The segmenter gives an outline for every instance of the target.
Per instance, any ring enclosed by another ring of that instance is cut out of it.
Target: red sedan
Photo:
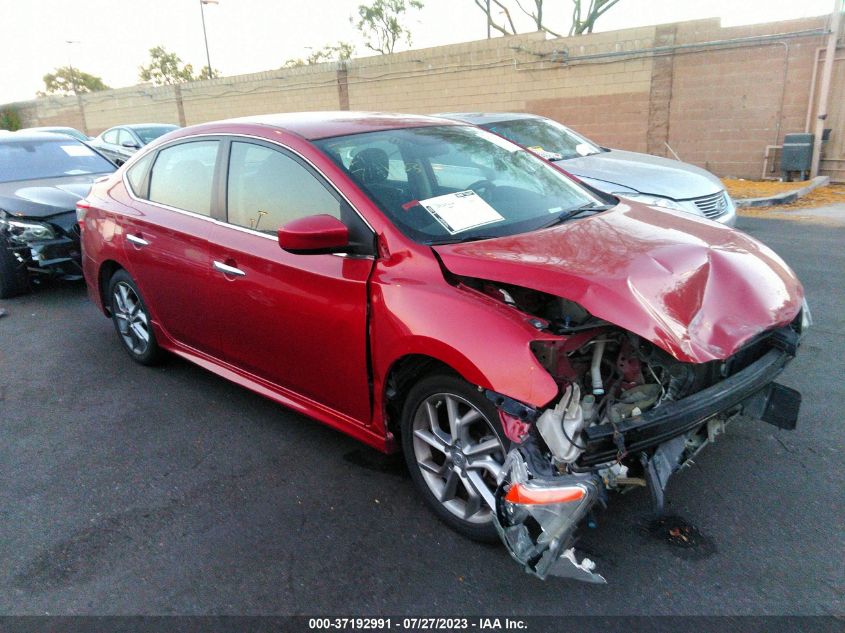
[[[573,548],[575,530],[598,500],[630,486],[648,485],[659,514],[667,479],[741,412],[789,429],[795,427],[801,395],[773,381],[794,354],[810,319],[799,280],[775,253],[743,233],[691,215],[603,197],[587,190],[530,152],[480,128],[429,117],[344,112],[277,115],[212,123],[174,131],[140,152],[115,174],[97,183],[78,209],[89,295],[114,323],[122,345],[135,361],[152,365],[164,349],[385,451],[402,450],[419,493],[444,522],[475,539],[502,538],[514,558],[530,573],[604,581]]]

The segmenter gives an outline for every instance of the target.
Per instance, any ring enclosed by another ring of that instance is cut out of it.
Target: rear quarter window
[[[147,179],[147,175],[152,164],[154,154],[148,154],[136,162],[128,169],[126,174],[130,189],[137,197],[146,198],[148,194]]]

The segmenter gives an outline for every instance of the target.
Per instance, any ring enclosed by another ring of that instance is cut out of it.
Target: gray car
[[[41,132],[64,134],[72,137],[86,144],[92,139],[80,131],[72,127],[56,126],[46,126],[44,127],[38,127],[24,128],[17,131],[18,134],[29,134]]]
[[[561,168],[599,190],[662,208],[678,210],[701,216],[728,226],[734,226],[736,222],[736,207],[719,179],[704,169],[682,162],[647,154],[604,148],[557,122],[547,118],[525,113],[448,113],[437,116],[477,125],[517,143],[558,164]]]
[[[122,165],[139,149],[161,136],[180,127],[170,124],[151,123],[147,124],[134,124],[117,126],[107,129],[89,143],[104,154],[118,165]]]

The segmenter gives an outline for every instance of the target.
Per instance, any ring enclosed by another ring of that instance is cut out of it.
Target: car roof
[[[222,124],[250,124],[270,127],[293,133],[309,140],[313,140],[382,130],[447,125],[456,125],[456,122],[430,116],[395,113],[349,111],[320,111],[314,112],[280,113],[237,118],[196,126],[190,129],[199,131],[207,125],[217,128]]]
[[[116,127],[124,127],[132,129],[146,127],[172,127],[176,128],[180,127],[176,124],[168,123],[157,123],[153,122],[151,123],[138,123],[121,125]]]
[[[9,135],[2,135],[1,143],[20,143],[30,141],[37,141],[54,140],[56,141],[82,143],[77,139],[64,133],[26,131],[21,130]]]
[[[32,132],[48,131],[59,130],[72,130],[77,131],[73,128],[68,126],[39,126],[37,127],[23,128],[17,131],[17,133]]]
[[[489,112],[452,112],[448,113],[440,113],[435,116],[477,125],[524,119],[541,119],[545,117],[529,113],[505,112],[491,113]]]
[[[122,124],[113,126],[104,130],[101,134],[114,130],[117,130],[123,128],[133,130],[138,128],[155,127],[172,127],[177,130],[180,126],[176,124],[168,123],[135,123],[131,124]]]

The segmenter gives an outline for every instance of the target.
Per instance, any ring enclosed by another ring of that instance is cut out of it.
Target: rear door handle
[[[126,239],[136,245],[141,247],[150,245],[148,241],[140,237],[131,234],[127,234]]]
[[[245,272],[237,268],[215,260],[213,263],[213,267],[216,271],[221,272],[228,275],[239,276],[246,276]]]

